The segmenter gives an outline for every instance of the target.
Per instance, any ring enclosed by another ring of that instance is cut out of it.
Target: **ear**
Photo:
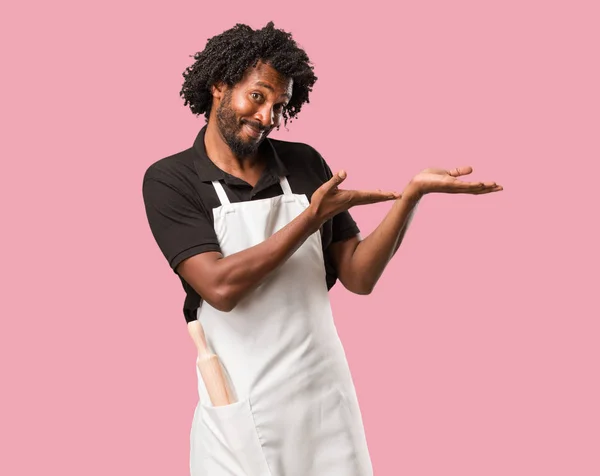
[[[219,82],[214,84],[211,86],[211,93],[214,99],[221,99],[223,96],[227,87],[227,85],[223,82]]]

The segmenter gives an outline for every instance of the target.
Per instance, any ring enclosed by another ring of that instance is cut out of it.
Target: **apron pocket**
[[[223,406],[214,407],[201,403],[202,423],[202,433],[200,437],[204,448],[204,464],[207,474],[218,476],[222,474],[239,476],[271,476],[258,436],[249,400],[245,399],[235,403]]]

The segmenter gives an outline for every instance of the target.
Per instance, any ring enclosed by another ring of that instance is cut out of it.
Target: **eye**
[[[274,106],[274,110],[278,113],[281,113],[285,105],[280,103],[281,104],[277,104]]]
[[[261,94],[257,92],[253,92],[250,94],[253,99],[258,102],[262,102],[263,97],[262,94]]]

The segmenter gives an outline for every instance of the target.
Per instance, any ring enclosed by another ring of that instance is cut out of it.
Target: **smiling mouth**
[[[253,127],[246,123],[243,126],[247,133],[247,134],[254,138],[259,138],[263,135],[264,131],[262,131]]]

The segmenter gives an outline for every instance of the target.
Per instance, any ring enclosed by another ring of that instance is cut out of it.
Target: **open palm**
[[[420,194],[435,193],[455,193],[484,194],[503,190],[503,187],[494,182],[470,182],[459,180],[458,177],[470,174],[474,170],[469,165],[448,170],[437,168],[427,168],[416,175],[411,181],[410,186],[418,190]]]

